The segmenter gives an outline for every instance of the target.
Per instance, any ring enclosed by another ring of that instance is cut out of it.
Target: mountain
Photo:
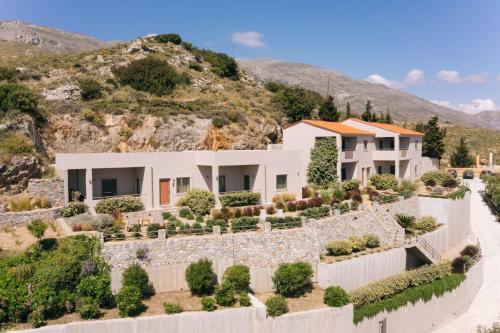
[[[333,70],[304,64],[265,59],[238,59],[239,65],[259,79],[265,81],[275,81],[293,85],[298,85],[325,95],[329,86],[329,92],[333,95],[340,110],[345,110],[345,103],[350,100],[352,112],[360,114],[364,111],[366,101],[371,100],[375,111],[380,112],[389,111],[394,119],[398,121],[412,123],[428,120],[431,116],[439,115],[441,122],[453,125],[476,127],[486,127],[500,129],[500,114],[489,115],[497,121],[489,122],[486,117],[476,117],[438,105],[405,92],[389,88],[383,85],[369,83],[361,80],[356,80]]]
[[[84,52],[111,46],[111,44],[82,34],[67,32],[49,27],[39,26],[16,20],[17,21],[0,21],[0,40],[21,43],[31,45],[49,52],[60,54]]]
[[[500,111],[482,111],[474,116],[479,122],[484,123],[488,123],[491,127],[499,129],[500,127]]]

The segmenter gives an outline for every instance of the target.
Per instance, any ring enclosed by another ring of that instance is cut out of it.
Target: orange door
[[[168,205],[170,202],[170,179],[160,179],[160,205]]]

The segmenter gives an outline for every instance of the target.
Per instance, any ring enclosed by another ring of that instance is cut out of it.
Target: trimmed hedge
[[[300,217],[296,217],[288,216],[282,217],[268,216],[265,221],[271,223],[272,228],[285,228],[300,227],[302,224],[301,219]]]
[[[299,297],[312,288],[312,279],[313,271],[311,265],[306,262],[298,262],[296,263],[288,263],[280,264],[272,277],[274,288],[278,294],[288,297]]]
[[[399,200],[397,194],[382,194],[378,196],[377,196],[374,200],[381,204],[383,204],[395,202]]]
[[[325,206],[321,206],[323,207],[316,207],[308,208],[304,210],[300,213],[300,216],[304,216],[308,218],[319,219],[330,215],[330,208]]]
[[[186,206],[188,206],[193,213],[198,216],[203,216],[209,214],[211,210],[215,207],[215,198],[214,194],[208,191],[199,189],[190,189],[186,194],[182,201]]]
[[[231,227],[233,232],[244,231],[257,230],[258,226],[259,218],[248,217],[244,216],[237,219],[232,220],[231,223]]]
[[[221,194],[219,198],[222,206],[225,207],[237,207],[255,205],[259,204],[261,200],[261,195],[257,192],[233,192],[229,193],[225,193]]]
[[[122,197],[106,198],[100,201],[96,204],[95,209],[96,213],[101,214],[110,214],[114,212],[134,212],[144,210],[143,204],[140,198],[136,198],[131,196],[124,196]]]

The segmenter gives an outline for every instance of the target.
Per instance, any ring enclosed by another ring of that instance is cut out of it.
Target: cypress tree
[[[345,113],[346,119],[348,119],[352,117],[351,110],[351,105],[349,101],[347,101],[346,106],[346,115]]]
[[[365,111],[363,113],[361,117],[362,120],[366,121],[371,122],[373,118],[372,111],[371,113],[372,107],[371,102],[372,101],[368,100],[365,107]],[[376,114],[375,117],[376,119]]]
[[[393,121],[391,116],[389,112],[387,111],[384,116],[381,116],[380,121],[380,122],[388,124],[393,124]]]
[[[424,127],[424,135],[423,140],[422,155],[426,157],[441,159],[443,155],[445,150],[444,143],[444,138],[446,134],[446,129],[441,129],[438,124],[438,116],[433,116],[427,123]]]
[[[472,166],[474,162],[473,159],[469,153],[469,151],[464,138],[462,137],[461,136],[459,144],[456,149],[452,155],[450,159],[450,163],[452,167],[462,167],[460,168],[468,167]]]
[[[339,114],[337,110],[337,108],[335,104],[334,99],[330,94],[324,101],[320,107],[319,110],[318,115],[321,120],[335,122],[339,120]]]

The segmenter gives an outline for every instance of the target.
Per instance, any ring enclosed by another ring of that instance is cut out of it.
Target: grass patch
[[[29,140],[24,136],[17,134],[13,133],[9,133],[5,131],[0,131],[0,161],[9,161],[13,156],[20,155],[24,155],[32,153],[32,146]]]
[[[372,318],[379,313],[384,311],[391,312],[409,303],[414,304],[418,301],[422,300],[427,303],[434,295],[440,297],[445,293],[455,289],[465,280],[465,274],[452,274],[427,284],[415,287],[408,288],[402,292],[380,301],[362,306],[354,310],[354,315],[353,320],[355,324],[359,323],[365,318]]]

